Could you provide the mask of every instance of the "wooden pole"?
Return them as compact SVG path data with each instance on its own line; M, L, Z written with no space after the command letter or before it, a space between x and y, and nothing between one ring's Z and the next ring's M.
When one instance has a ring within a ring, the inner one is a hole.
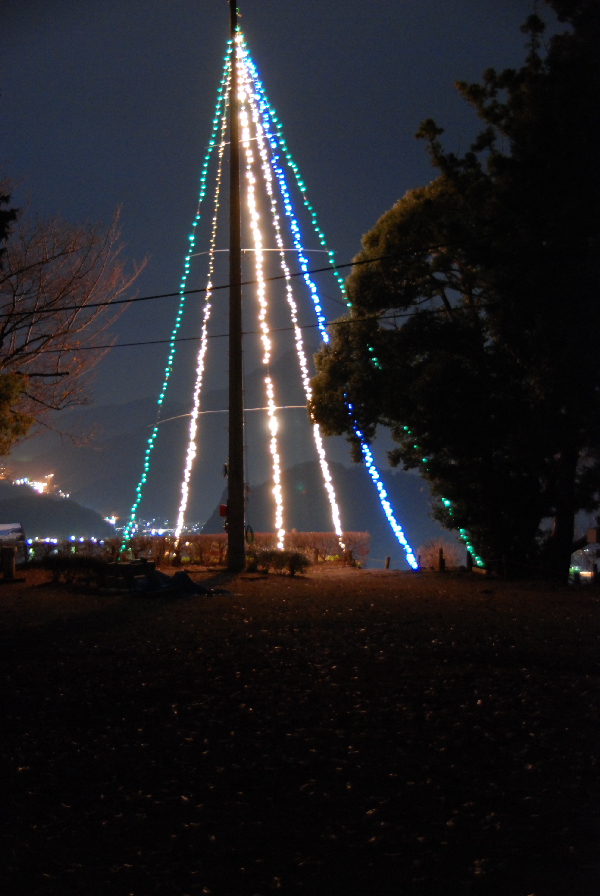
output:
M229 328L229 438L227 523L228 529L228 546L227 563L229 571L240 572L245 566L244 513L243 402L241 255L241 219L239 141L239 108L237 62L235 38L237 27L237 15L236 0L229 0L230 12L230 34L233 42L232 55L232 71L230 93L230 217Z
M439 572L445 572L445 561L443 553L443 548L439 547L439 553L438 568Z

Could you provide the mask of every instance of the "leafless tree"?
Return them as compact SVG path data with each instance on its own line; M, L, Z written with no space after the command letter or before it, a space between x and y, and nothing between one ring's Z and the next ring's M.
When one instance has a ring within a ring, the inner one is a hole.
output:
M99 347L113 341L107 330L127 305L112 303L126 295L142 266L134 267L130 274L120 252L118 212L108 228L89 225L71 225L54 218L47 220L20 215L12 226L4 247L0 272L0 404L3 390L7 394L11 413L20 417L21 424L8 442L21 438L30 425L52 426L53 412L86 402L89 374L107 349ZM0 431L0 453L6 453L6 446Z

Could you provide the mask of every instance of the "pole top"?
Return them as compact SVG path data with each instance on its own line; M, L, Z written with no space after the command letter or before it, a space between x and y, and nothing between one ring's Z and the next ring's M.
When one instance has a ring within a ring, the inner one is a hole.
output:
M229 0L230 14L230 35L232 39L234 38L237 30L237 17L238 13L237 8L237 0Z

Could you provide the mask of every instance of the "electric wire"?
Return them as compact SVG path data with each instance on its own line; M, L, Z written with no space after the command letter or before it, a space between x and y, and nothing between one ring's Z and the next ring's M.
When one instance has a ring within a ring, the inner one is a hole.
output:
M67 311L85 310L93 308L113 306L123 304L130 304L167 298L176 298L189 295L206 293L208 287L201 287L192 289L181 289L177 292L163 293L125 299L117 299L93 303L92 302L79 305L65 306L59 309L60 312ZM305 276L369 264L384 260L389 260L398 256L381 256L379 257L326 266L305 271L290 272L289 276L306 278ZM49 313L56 314L58 309L41 308L33 312L38 315ZM211 286L211 292L229 289L230 283ZM285 279L285 275L276 275L265 278L265 282L278 281ZM257 284L256 280L242 281L241 286L252 286ZM0 319L14 316L14 312L0 312ZM23 312L28 315L32 312ZM191 253L187 258L192 258ZM308 251L319 251L317 250L304 250Z
M139 347L174 343L198 341L202 339L202 334L197 336L177 337L173 340L169 339L140 341L124 343L119 342L100 345L83 345L75 349L42 349L38 354L64 353L71 353L76 355L79 351ZM394 321L399 318L408 318L414 316L415 312L408 312L404 314L395 313L394 315L344 319L327 322L326 327L345 326L368 322ZM296 325L275 328L271 328L271 332L279 332L292 331L296 329ZM308 324L302 325L298 324L298 330L319 329L319 324ZM216 334L207 334L207 339L219 339L228 337L229 333L220 333ZM257 335L261 332L257 330L247 330L242 332L243 336ZM444 311L440 309L430 309L431 312ZM417 313L428 313L428 309Z

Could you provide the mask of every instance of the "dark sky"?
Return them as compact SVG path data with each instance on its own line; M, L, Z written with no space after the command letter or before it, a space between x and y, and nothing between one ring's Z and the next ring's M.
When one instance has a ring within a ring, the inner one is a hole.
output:
M122 205L123 238L128 257L150 259L137 287L139 295L177 290L190 223L196 209L198 179L228 35L228 5L222 0L0 0L0 171L19 183L13 198L43 214L57 213L71 221L109 221L117 205ZM359 248L361 235L408 189L425 184L434 176L422 143L412 139L421 119L433 116L446 130L446 146L465 149L477 126L473 115L452 87L455 79L477 80L485 67L518 66L524 57L524 37L518 29L533 5L525 0L341 0L240 0L242 28L272 104L283 123L285 137L302 173L324 231L340 262L349 261ZM100 366L95 387L97 400L104 404L158 393L167 350L163 347L113 350ZM121 341L169 338L175 307L173 300L131 306L119 321L118 336ZM341 308L325 301L326 314L336 316ZM186 380L182 376L178 386L183 400Z

